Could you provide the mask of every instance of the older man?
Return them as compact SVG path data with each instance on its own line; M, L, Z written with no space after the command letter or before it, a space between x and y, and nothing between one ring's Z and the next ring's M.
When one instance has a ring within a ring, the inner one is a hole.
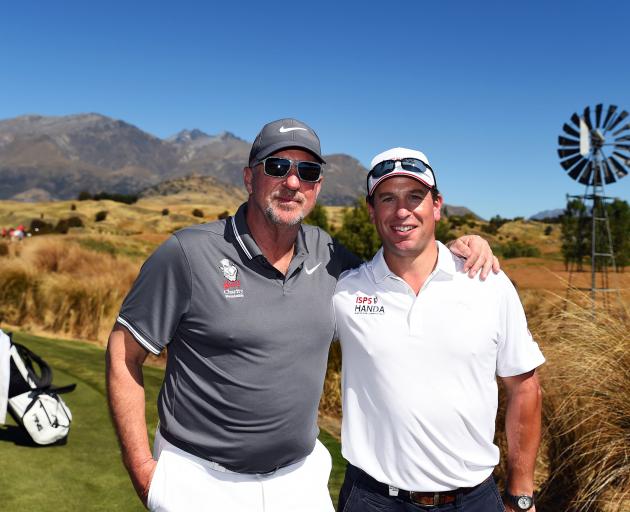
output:
M342 451L349 464L341 493L339 510L350 512L405 512L424 510L486 512L505 510L491 475L499 459L499 449L493 443L497 401L496 375L501 377L507 391L508 476L505 503L509 510L533 510L533 471L540 438L541 397L535 370L545 360L529 332L521 303L509 279L502 272L484 281L467 279L461 272L464 262L435 240L434 231L442 203L432 168L423 152L395 147L374 157L367 182L368 209L383 244L373 260L341 276L333 300L343 360L343 408Z
M107 348L109 404L122 448L123 459L139 496L151 510L263 511L268 512L333 511L326 486L331 466L330 455L317 440L317 408L325 373L328 348L334 332L331 299L340 272L357 265L359 260L318 228L300 224L314 206L323 181L320 142L313 129L295 119L283 119L265 125L253 143L243 179L250 197L233 218L177 231L146 262L123 304ZM149 352L157 354L168 344L167 368L158 403L160 423L151 457L147 433L141 365ZM472 271L479 269L482 262L473 260ZM486 274L493 262L486 254Z

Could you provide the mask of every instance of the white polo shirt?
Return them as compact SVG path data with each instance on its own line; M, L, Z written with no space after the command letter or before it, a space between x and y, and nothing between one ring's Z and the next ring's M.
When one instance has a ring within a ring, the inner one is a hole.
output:
M347 460L379 481L402 489L420 491L441 491L477 485L489 476L499 461L499 448L493 443L498 397L496 375L504 377L526 373L544 362L544 357L529 333L523 309L515 289L504 273L492 274L484 281L469 278L462 270L463 262L437 241L439 252L437 265L417 296L407 283L389 270L381 249L373 260L343 274L337 285L333 301L339 338L341 342L343 367L342 377L343 399L342 453Z

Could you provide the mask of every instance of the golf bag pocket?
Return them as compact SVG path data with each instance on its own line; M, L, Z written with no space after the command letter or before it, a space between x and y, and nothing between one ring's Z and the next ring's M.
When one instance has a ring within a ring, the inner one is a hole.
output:
M12 410L16 419L26 430L36 444L45 445L56 443L66 439L68 435L72 418L71 412L61 397L54 393L39 390L25 393L9 399L9 406Z
M41 358L22 345L12 343L10 349L11 358L10 365L8 410L16 422L25 429L31 438L36 444L45 445L64 442L68 435L72 419L72 415L67 405L59 395L74 390L77 385L73 384L63 387L55 387L51 385L52 379L52 371L46 362ZM35 371L38 366L39 372Z

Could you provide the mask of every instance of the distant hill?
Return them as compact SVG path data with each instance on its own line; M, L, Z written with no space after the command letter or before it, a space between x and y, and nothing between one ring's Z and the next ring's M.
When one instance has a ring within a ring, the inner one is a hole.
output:
M199 194L214 198L232 198L240 203L246 200L247 195L244 188L229 185L210 176L203 176L194 175L165 181L140 191L139 196L143 198L148 198L162 196L170 196L186 194Z
M459 216L472 215L475 219L480 220L486 220L481 217L468 208L467 207L444 204L442 208L442 214L446 216Z
M530 220L556 219L564 214L564 209L559 208L557 209L545 210L537 213L529 217Z
M0 199L33 200L75 198L80 191L99 192L136 193L165 181L190 175L209 176L228 186L242 187L242 170L248 159L250 143L228 132L210 135L196 129L182 131L166 139L160 139L122 120L117 120L95 113L55 117L28 115L0 121ZM319 201L327 205L348 205L363 194L364 180L367 170L355 159L347 155L337 154L324 157L329 163L325 170L325 181Z

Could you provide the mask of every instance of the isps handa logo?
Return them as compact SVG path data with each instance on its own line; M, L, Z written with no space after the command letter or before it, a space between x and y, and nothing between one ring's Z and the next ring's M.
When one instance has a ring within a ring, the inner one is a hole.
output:
M380 304L379 300L377 296L366 296L360 295L355 298L354 313L356 315L364 314L367 315L381 315L385 314L384 306Z
M228 259L221 259L219 268L225 278L223 286L224 294L226 298L235 298L244 297L244 293L242 289L240 280L237 278L238 274L238 270L234 264Z

